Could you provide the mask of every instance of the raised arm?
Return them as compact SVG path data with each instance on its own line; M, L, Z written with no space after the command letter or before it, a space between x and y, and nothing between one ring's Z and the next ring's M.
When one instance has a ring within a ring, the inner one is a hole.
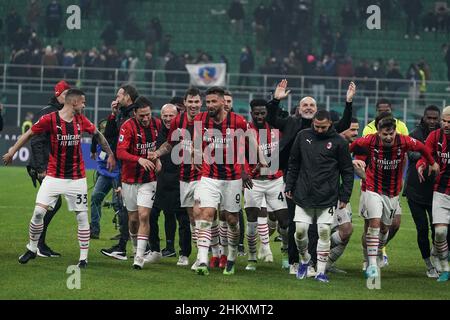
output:
M268 113L266 119L268 123L277 129L283 131L286 124L289 118L281 116L281 110L279 106L280 101L286 98L289 94L291 90L287 90L287 79L283 79L277 86L275 91L273 100L269 101L267 105L267 109Z
M356 86L354 82L350 82L346 98L346 104L343 115L339 122L335 125L335 128L338 133L340 133L346 130L351 127L352 111L352 104L353 98L356 93Z

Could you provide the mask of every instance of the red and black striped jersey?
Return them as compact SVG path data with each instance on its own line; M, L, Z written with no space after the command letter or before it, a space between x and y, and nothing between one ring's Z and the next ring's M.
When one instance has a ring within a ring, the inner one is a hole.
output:
M67 122L61 118L58 111L43 116L33 125L31 129L33 133L38 134L46 132L50 132L50 152L47 170L47 175L56 178L77 180L85 177L85 167L81 150L81 138L83 131L92 134L96 131L95 125L90 122L83 114L75 114L71 122Z
M137 183L141 184L156 181L156 176L154 171L149 172L144 169L138 162L140 158L147 158L148 151L155 151L158 134L161 127L161 120L152 117L148 127L143 127L135 118L127 119L120 128L117 150L117 158L122 161L121 174L121 181L125 183L132 184Z
M436 177L434 185L434 191L445 194L450 195L450 152L449 137L446 136L443 129L439 129L430 133L428 137L425 142L425 145L430 149L435 160L440 166L440 174ZM417 162L416 166L417 168L427 163L423 157Z
M402 186L403 174L405 162L405 154L409 151L417 151L424 155L429 163L434 163L429 149L422 143L408 136L397 134L393 145L389 147L383 145L381 138L376 134L370 134L353 142L350 147L350 151L356 154L368 154L368 165L366 168L366 190L391 197L395 197L400 193Z
M202 157L203 163L201 176L221 180L236 180L241 178L242 165L245 165L245 136L238 132L244 133L248 130L248 125L245 119L241 116L233 112L228 112L226 117L221 123L217 124L209 117L208 112L202 112L195 117L194 122L201 121L201 132L194 131L194 149L197 137L201 136L202 146Z
M182 159L185 157L189 157L189 162L185 164L183 160L181 162L180 169L180 181L189 182L199 180L201 179L201 175L199 171L197 171L191 163L192 142L194 131L194 120L190 121L188 117L187 112L185 112L172 119L168 136L167 141L173 146L180 144L179 152L178 156ZM174 132L178 132L178 134L173 134Z
M279 149L279 143L281 136L279 130L272 128L266 121L263 128L258 128L252 121L249 125L249 130L255 130L256 134L259 150L262 154L270 159L272 157L272 153L274 149ZM252 179L257 179L257 178L269 180L274 180L279 178L283 176L283 172L279 169L273 174L261 176L259 172L252 174L253 169L255 168L256 164L248 164L247 162L246 170ZM278 139L274 139L278 136Z

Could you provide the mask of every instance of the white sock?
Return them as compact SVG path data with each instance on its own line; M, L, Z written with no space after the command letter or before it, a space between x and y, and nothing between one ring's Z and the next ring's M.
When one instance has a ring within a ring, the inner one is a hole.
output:
M237 224L233 226L229 224L228 225L228 256L227 260L230 261L235 261L236 259L237 254L237 250L239 242L240 235L239 222L237 222Z
M270 241L269 232L269 228L267 222L267 217L258 217L257 221L258 227L258 233L260 238L261 244L261 245L266 246L268 246Z
M34 212L29 225L29 242L27 246L27 249L35 253L37 252L37 245L44 227L43 220L47 210L39 206L35 206Z
M377 257L378 253L379 241L380 228L374 228L368 227L367 233L366 236L366 244L367 248L368 264L370 265L377 265Z
M78 238L80 250L80 260L85 260L88 258L88 254L90 238L90 229L88 217L88 213L89 212L86 211L82 212L77 212L76 214L78 225Z
M448 272L449 270L448 257L448 248L447 237L448 227L446 226L436 226L435 229L435 246L441 265L442 271L444 272Z
M211 248L212 256L215 257L219 257L219 229L217 220L215 220L212 222L211 231Z
M228 223L225 221L221 221L220 219L219 224L219 230L220 246L220 250L222 255L228 256Z
M326 266L328 258L330 251L330 236L331 228L329 224L325 224L319 223L318 226L318 230L319 238L317 246L317 273L325 273Z
M212 222L204 220L197 220L196 223L196 227L198 230L198 237L197 242L198 252L198 256L199 264L207 264L208 262L208 253L211 241L211 228Z
M334 264L343 253L345 249L347 244L342 242L342 240L340 236L339 231L335 231L331 236L331 248L328 260L328 265Z
M248 244L248 248L249 252L248 260L251 261L257 260L256 256L257 250L257 227L258 223L256 222L249 222L247 221L246 235Z
M300 256L301 260L301 263L304 264L309 263L311 257L308 251L308 233L309 225L305 223L301 222L296 222L295 240Z
M142 235L138 234L137 237L137 245L136 256L143 257L146 249L147 247L148 240L148 236L146 235Z

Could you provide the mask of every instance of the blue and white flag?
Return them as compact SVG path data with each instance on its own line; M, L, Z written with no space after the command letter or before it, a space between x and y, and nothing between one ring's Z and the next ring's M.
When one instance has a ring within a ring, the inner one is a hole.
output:
M186 68L190 75L190 83L195 86L225 86L226 68L226 64L222 63L215 64L186 64Z

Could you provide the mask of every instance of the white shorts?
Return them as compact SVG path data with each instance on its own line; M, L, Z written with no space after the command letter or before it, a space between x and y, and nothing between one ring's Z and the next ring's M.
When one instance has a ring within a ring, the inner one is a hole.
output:
M359 215L364 218L367 216L367 208L365 200L366 198L366 191L361 191L359 202Z
M433 224L450 224L450 196L439 192L433 192L432 210Z
M46 176L43 180L38 192L36 199L36 203L38 203L54 208L60 194L64 196L67 202L69 211L75 211L79 212L88 211L87 183L86 178L78 179L74 180L57 178Z
M125 206L129 212L136 211L138 210L138 206L148 208L152 208L155 199L157 182L153 181L148 183L140 184L130 184L122 183L122 188L123 202Z
M334 216L334 220L331 226L331 230L346 223L352 223L352 211L350 203L348 203L346 207L343 209L336 208L336 210Z
M336 207L332 207L323 209L312 208L306 209L296 206L295 211L295 215L293 221L296 222L303 222L309 224L313 224L314 217L317 217L317 224L327 224L331 225L333 224Z
M195 190L194 195L194 199L199 202L200 208L219 208L220 211L226 211L236 213L240 211L241 205L242 183L242 179L234 180L219 180L206 177L202 177Z
M190 208L194 207L194 196L195 190L198 185L199 181L197 180L195 181L188 182L180 181L180 203L182 208Z
M283 209L287 209L287 204L286 199L284 194L284 190L285 186L282 177L274 180L252 180L253 184L253 188L249 189L245 188L244 190L245 208L255 207L260 209L263 205L263 198L266 203L266 207L268 212L272 212L277 211Z
M366 191L365 201L367 208L367 215L363 218L368 219L380 218L384 225L391 225L393 220L394 216L400 207L399 202L399 196L393 197L391 198L385 195L381 195L371 191Z

